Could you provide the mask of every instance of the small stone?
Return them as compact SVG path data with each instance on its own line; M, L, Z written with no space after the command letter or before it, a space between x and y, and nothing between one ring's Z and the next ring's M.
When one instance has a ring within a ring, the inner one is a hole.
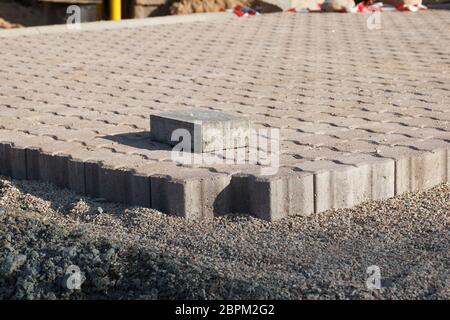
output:
M102 207L98 207L97 210L98 213L101 214L104 212L104 211Z
M46 296L46 300L55 300L57 299L56 295L52 292L49 292Z
M137 278L135 279L132 280L132 281L135 288L140 288L141 286L141 280Z
M67 252L68 256L72 257L76 256L77 252L77 247L75 246L71 246L73 247L69 247L67 250Z
M92 261L94 265L100 265L102 262L100 257L99 256L95 256L97 257L94 257L93 261Z
M5 263L2 267L4 273L8 275L10 275L18 269L26 262L27 256L22 254L17 254L11 253L6 259Z
M0 244L0 248L5 249L12 252L14 251L14 248L10 242L6 240L3 240Z
M114 248L110 248L106 253L105 255L105 259L106 261L110 261L114 255L115 254L115 250Z

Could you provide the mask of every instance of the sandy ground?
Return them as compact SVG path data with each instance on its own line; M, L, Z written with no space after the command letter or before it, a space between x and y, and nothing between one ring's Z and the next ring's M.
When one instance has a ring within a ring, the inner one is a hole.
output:
M441 185L425 193L409 194L386 201L368 203L352 209L330 211L309 217L293 217L272 224L250 217L227 216L200 222L188 221L166 215L150 209L128 207L82 197L68 191L57 189L45 183L13 181L4 178L0 180L0 292L0 298L40 299L139 298L145 299L178 298L209 299L223 298L330 299L450 299L449 285L450 211L450 185ZM71 264L79 267L85 279L80 290L69 290L64 283L67 279L66 272ZM367 267L373 265L380 267L382 290L370 290L366 289Z

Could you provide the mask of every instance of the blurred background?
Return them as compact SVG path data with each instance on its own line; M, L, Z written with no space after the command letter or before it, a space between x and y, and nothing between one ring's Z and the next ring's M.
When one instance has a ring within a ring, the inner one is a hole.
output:
M27 26L34 26L66 23L67 16L67 8L71 5L79 5L81 12L81 22L85 22L101 20L113 20L143 18L168 15L175 15L197 13L226 11L234 8L238 5L248 6L262 13L282 11L281 7L286 6L286 3L295 3L305 7L311 2L323 2L324 0L203 0L0 0L0 28L13 28ZM427 5L435 3L448 3L450 0L424 0L423 3ZM363 0L357 0L356 3Z
M81 22L101 20L108 20L112 18L111 14L114 9L112 6L116 6L116 13L120 12L120 19L125 19L142 18L175 14L185 14L205 12L218 12L233 8L239 4L252 6L257 4L258 1L248 0L0 0L0 19L4 20L0 23L0 27L9 28L24 26L33 26L65 23L67 16L66 10L69 5L78 5L81 10Z

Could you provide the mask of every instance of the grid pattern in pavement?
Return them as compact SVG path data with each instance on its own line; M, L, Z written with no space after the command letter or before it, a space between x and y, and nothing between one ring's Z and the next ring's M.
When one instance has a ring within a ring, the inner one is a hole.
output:
M139 28L0 38L1 55L0 74L0 172L21 178L48 180L89 195L154 207L161 210L192 217L210 216L212 212L246 211L271 220L291 214L307 214L337 207L351 206L365 200L384 198L407 191L423 189L448 180L450 129L450 11L437 10L420 13L381 13L381 29L368 30L366 14L302 14L284 13L245 18L231 17L217 21L183 23ZM149 140L149 114L189 108L202 108L249 116L255 128L281 128L280 170L276 176L260 177L254 173L255 165L182 165L172 162L169 148Z

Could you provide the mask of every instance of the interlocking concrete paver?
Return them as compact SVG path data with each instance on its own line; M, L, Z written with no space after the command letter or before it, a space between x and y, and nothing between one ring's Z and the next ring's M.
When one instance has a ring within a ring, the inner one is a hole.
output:
M367 14L303 14L280 13L240 19L229 16L219 20L71 33L59 33L0 38L2 50L0 94L0 173L23 179L43 179L95 197L147 206L189 218L202 218L229 211L246 212L271 220L294 214L308 214L332 208L348 207L370 199L382 199L408 191L421 190L450 179L450 11L431 11L420 13L383 12L381 30L369 30L366 26ZM280 128L280 170L275 176L261 176L258 166L253 164L175 163L168 147L150 140L149 115L158 113L198 108L249 117L256 129Z

